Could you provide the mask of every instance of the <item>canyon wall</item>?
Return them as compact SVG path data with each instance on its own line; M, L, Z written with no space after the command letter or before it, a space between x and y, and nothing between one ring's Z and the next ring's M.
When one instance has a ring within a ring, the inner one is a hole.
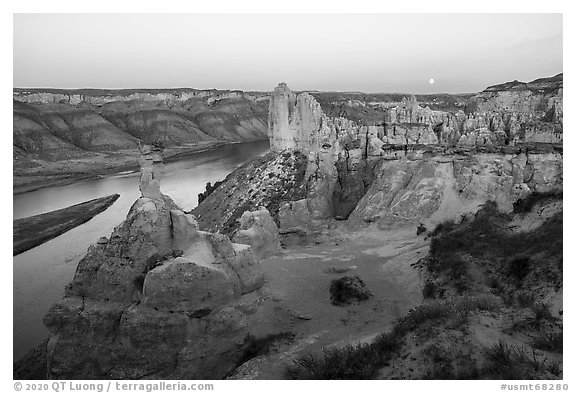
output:
M145 90L70 90L14 89L13 136L15 155L24 158L30 155L51 158L62 156L79 155L86 152L103 152L137 148L139 143L159 143L167 147L210 141L239 141L265 138L268 96L263 93L247 93L240 91L195 90L191 89Z

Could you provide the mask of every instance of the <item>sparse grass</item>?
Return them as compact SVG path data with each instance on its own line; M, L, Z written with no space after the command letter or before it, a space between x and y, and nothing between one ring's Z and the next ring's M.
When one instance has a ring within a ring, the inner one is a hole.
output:
M508 274L513 278L520 284L524 279L530 272L531 267L530 258L523 256L516 256L511 258L507 264Z
M524 318L520 318L516 316L512 316L512 323L509 329L509 330L504 329L506 330L503 331L520 332L532 329L531 328L528 321Z
M320 380L341 379L372 379L391 357L400 346L400 338L393 332L379 335L372 343L366 344L350 345L340 348L325 349L319 354L305 354L295 359L286 369L286 376L290 379L316 379Z
M534 293L530 291L521 291L517 292L515 297L517 303L520 307L525 308L531 307L535 304L536 300L536 297Z
M558 332L543 332L541 337L535 338L533 342L533 347L535 348L553 352L563 352L563 332L562 331Z
M552 321L555 319L552 315L549 304L544 302L538 302L534 304L530 307L533 314L533 320L538 327L544 321Z
M560 364L557 362L551 362L548 366L548 371L554 375L559 377L562 371Z
M540 302L535 302L535 303L525 306L531 310L532 315L525 317L514 317L510 329L515 332L524 331L541 331L545 325L545 322L553 322L557 319L553 317L550 310L550 306L548 303ZM526 300L527 305L532 300Z
M448 250L441 251L437 251L437 238L434 238L431 243L431 256L428 261L427 267L430 272L437 274L445 273L452 284L460 294L469 289L468 276L468 267L466 261L459 255Z
M456 309L464 311L496 311L500 309L500 301L497 296L492 295L484 294L486 295L469 296L460 298L456 303Z
M454 317L458 317L462 315L467 316L468 313L475 311L494 311L500 308L500 303L497 297L490 295L481 295L477 296L467 296L459 298L456 302L442 301L434 301L420 305L410 310L407 315L396 322L394 327L394 331L401 335L416 329L430 321L435 321L447 320Z
M433 301L435 302L426 303L410 310L406 316L398 320L394 326L394 330L402 334L415 329L424 324L425 322L446 319L452 315L454 311L452 306L447 302Z
M340 348L325 349L319 354L305 354L296 359L286 368L286 376L291 379L366 379L373 378L379 370L385 365L401 346L404 336L409 332L421 328L426 325L433 326L443 320L452 320L459 323L452 327L457 328L466 322L466 316L470 311L485 310L496 310L499 306L499 301L495 296L490 295L465 297L456 302L435 301L421 305L409 311L406 316L396 321L391 332L379 335L372 343L366 344L350 345ZM476 373L475 369L465 370L448 371L440 367L428 377L436 378L450 374L450 378L466 379L473 378Z
M453 353L447 351L443 348L434 344L433 344L421 352L431 361L427 362L432 366L431 370L427 372L423 379L444 380L477 379L479 372L475 362L469 357L463 359L461 358L456 360Z
M530 356L522 349L499 342L499 343L488 347L484 349L485 363L482 374L493 379L508 379L512 380L525 379L536 379L545 376L545 372L550 372L557 376L560 372L559 365L551 362L548 364L547 359L539 360L534 352Z

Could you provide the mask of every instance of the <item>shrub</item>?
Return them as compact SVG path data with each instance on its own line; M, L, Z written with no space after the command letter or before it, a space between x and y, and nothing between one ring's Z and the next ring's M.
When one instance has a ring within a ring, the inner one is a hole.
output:
M433 282L429 281L427 281L424 285L422 292L423 296L425 299L434 298L436 297L437 287Z
M211 182L207 182L205 187L205 191L203 193L199 193L198 196L198 204L200 204L211 194L224 182L222 181L218 181L213 184L212 186Z
M446 221L438 223L431 233L430 235L434 237L435 237L444 233L446 233L450 232L454 230L456 226L456 224L454 220L446 220Z
M434 344L433 344L428 347L422 351L423 356L424 355L431 360L427 363L432 365L432 370L426 374L425 379L440 379L444 380L449 379L454 379L454 373L451 358L446 352L445 350L441 348Z
M497 290L501 290L501 284L498 278L494 275L489 275L486 280L486 284L491 288Z
M354 300L361 301L367 300L368 298L372 296L365 284L358 276L345 276L331 281L330 290L332 304L339 306L352 303Z
M563 352L563 332L561 331L559 332L543 332L541 337L535 338L533 342L533 346L538 349L540 349L555 352Z
M548 199L562 199L563 196L562 191L552 191L548 192L533 192L529 194L524 198L520 199L513 203L513 213L526 213L532 210L535 204L541 201Z
M531 268L530 263L530 258L522 256L518 256L511 259L508 263L508 274L518 281L522 281L529 273Z
M527 291L520 291L516 293L516 301L519 306L523 308L526 308L531 307L535 304L536 300L535 294L533 292Z
M426 227L422 224L420 223L418 227L417 226L417 230L416 232L417 236L421 235L421 234L426 232L427 231Z
M557 362L552 362L547 368L549 372L556 376L560 376L561 370L562 372L560 364Z
M554 319L551 313L549 304L544 302L537 302L530 307L533 313L533 317L537 324L539 324L543 321L550 321Z

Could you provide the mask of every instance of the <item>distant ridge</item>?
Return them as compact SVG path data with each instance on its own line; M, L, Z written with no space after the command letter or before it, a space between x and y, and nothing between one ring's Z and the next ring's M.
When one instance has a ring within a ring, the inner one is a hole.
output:
M551 88L557 88L562 86L563 80L563 73L560 73L552 77L548 77L540 78L534 80L530 82L523 82L516 80L499 84L489 86L483 91L492 91L515 90L524 90L541 89L542 87Z

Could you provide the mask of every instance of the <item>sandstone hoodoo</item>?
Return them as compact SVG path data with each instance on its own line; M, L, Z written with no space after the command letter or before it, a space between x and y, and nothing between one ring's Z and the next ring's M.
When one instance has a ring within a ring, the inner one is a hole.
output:
M231 371L242 354L242 343L250 323L258 296L248 298L242 297L259 289L264 282L258 260L248 245L232 243L227 236L200 231L194 217L180 210L170 198L159 191L159 170L161 163L159 152L144 147L140 187L142 196L134 203L125 221L115 228L109 239L91 246L86 255L79 263L74 279L66 289L66 296L52 307L43 320L51 335L47 344L48 378L132 378L221 378Z

